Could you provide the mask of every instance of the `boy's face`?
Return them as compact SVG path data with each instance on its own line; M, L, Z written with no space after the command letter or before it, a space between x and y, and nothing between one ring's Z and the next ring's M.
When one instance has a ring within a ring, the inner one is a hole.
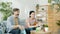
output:
M15 17L18 17L19 15L19 11L15 11L14 13Z

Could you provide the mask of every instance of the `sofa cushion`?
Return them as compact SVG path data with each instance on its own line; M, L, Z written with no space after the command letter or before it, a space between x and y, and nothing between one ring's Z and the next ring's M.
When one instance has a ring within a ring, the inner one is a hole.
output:
M21 25L25 26L26 22L25 24L25 19L20 19Z

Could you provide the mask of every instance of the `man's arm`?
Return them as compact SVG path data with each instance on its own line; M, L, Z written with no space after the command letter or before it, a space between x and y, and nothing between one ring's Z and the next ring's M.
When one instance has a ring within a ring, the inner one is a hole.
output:
M7 20L7 28L11 29L15 29L19 26L12 25L11 23L11 19L9 17Z

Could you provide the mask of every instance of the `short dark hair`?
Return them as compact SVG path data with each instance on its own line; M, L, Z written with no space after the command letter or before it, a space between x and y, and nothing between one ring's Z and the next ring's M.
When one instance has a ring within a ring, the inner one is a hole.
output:
M19 11L19 9L18 8L14 8L13 11Z
M31 15L33 13L35 13L35 11L30 11L29 15ZM32 16L28 16L30 17Z
M12 13L15 14L13 13L20 10L18 8L14 8Z

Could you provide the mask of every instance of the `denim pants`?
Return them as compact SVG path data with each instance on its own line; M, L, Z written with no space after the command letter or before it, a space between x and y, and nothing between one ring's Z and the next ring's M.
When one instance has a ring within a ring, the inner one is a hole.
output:
M15 34L26 34L25 30L15 29L12 30L8 33Z
M26 31L25 30L21 30L21 33L19 34L26 34Z
M36 28L34 27L32 28L26 28L25 31L26 29L26 34L30 34L31 29L32 30L36 30Z

